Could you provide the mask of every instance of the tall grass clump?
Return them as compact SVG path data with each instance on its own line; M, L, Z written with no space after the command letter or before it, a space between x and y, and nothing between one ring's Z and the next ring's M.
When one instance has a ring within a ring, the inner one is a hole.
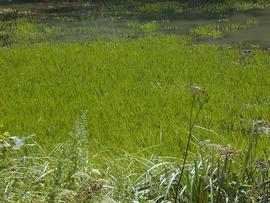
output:
M41 146L31 138L32 145L27 144L25 137L20 139L25 141L15 151L7 141L12 138L6 131L1 134L1 172L0 176L1 184L0 194L2 199L7 202L21 201L48 202L165 202L257 202L264 203L269 202L270 178L269 173L270 163L268 154L257 155L256 150L260 142L259 123L254 123L246 148L240 149L236 148L224 143L218 144L209 139L203 139L196 129L203 133L210 133L214 136L220 136L211 130L197 125L201 117L201 112L209 97L205 90L195 86L190 86L189 89L192 94L188 135L183 158L170 156L164 157L154 154L148 158L120 150L121 156L112 155L109 149L101 145L100 149L101 159L97 162L89 152L91 144L88 139L85 128L86 112L83 112L81 118L77 120L74 131L70 136L70 141L56 145L49 154L45 154ZM99 169L95 168L99 164Z

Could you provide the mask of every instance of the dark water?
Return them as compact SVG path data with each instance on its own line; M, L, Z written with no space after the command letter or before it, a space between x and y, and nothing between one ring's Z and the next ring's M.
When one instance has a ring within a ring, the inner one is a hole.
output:
M270 48L270 10L253 10L245 12L236 12L229 15L222 19L214 16L199 16L190 18L186 16L182 17L180 15L170 19L164 20L152 18L151 19L143 18L140 16L135 14L131 15L126 15L109 10L110 6L104 7L106 9L100 9L100 7L105 5L93 4L63 3L59 4L39 3L26 4L0 5L0 15L3 15L9 9L16 10L20 14L26 11L29 12L29 15L34 15L38 18L39 22L56 28L62 32L61 36L56 39L64 41L80 40L84 40L96 38L107 38L136 37L145 34L145 30L141 29L141 26L148 24L155 24L159 26L153 32L163 33L167 33L185 35L189 34L189 30L193 27L198 25L230 23L237 24L242 24L251 19L256 21L256 24L246 29L239 30L225 34L223 39L207 40L207 42L213 43L233 45L236 44L256 44L264 48Z
M238 30L234 32L228 33L225 35L224 39L218 40L218 42L223 43L227 43L234 44L238 43L245 44L250 44L259 45L263 48L270 48L270 10L253 10L246 13L239 13L231 17L229 21L239 23L246 21L248 19L252 19L256 20L257 23L246 29Z

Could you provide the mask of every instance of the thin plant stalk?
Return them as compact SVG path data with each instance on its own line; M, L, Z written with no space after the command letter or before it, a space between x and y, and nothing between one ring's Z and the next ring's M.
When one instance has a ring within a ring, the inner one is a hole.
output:
M176 186L176 190L175 203L177 203L178 196L178 192L177 192L181 183L182 178L184 173L184 170L188 156L188 154L190 147L192 135L192 132L196 123L197 120L202 108L204 103L201 103L194 119L193 121L192 117L195 105L195 102L196 96L198 92L193 92L192 97L191 107L190 111L189 126L189 134L187 143L184 155L184 159L179 178Z

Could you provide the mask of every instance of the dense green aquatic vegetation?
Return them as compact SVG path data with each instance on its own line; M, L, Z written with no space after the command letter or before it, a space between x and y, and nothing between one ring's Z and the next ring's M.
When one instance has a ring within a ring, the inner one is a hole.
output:
M253 120L269 120L269 68L270 58L267 52L256 50L249 54L245 54L240 50L204 44L193 44L189 38L173 36L151 36L134 40L98 41L87 43L53 44L40 44L32 46L17 47L0 49L1 85L1 110L0 114L1 122L15 134L26 134L35 133L44 145L52 145L66 138L76 117L84 110L88 110L88 120L87 127L91 139L96 139L104 145L134 152L149 146L162 144L160 154L177 154L185 144L187 120L189 113L190 99L189 94L186 90L186 85L195 84L206 89L210 98L205 108L201 114L199 125L216 131L220 136L216 138L206 134L201 137L220 140L238 147L245 146L246 142L246 135L250 132Z
M229 46L193 42L198 38L221 38L227 33L240 29L245 29L257 22L250 20L240 25L229 23L194 26L190 31L191 36L158 34L161 25L159 21L130 21L127 28L120 27L115 35L124 34L129 37L114 39L101 39L65 43L61 40L51 40L67 33L98 33L110 31L110 27L95 26L86 28L76 27L62 29L37 22L36 18L28 19L24 17L0 22L0 202L100 202L104 203L125 202L233 202L237 203L256 202L265 203L270 201L269 161L270 111L270 59L269 50L261 50L259 46L251 45L251 49L233 48ZM134 9L143 17L185 15L188 10L175 2L140 4ZM223 4L211 4L193 9L195 16L197 11L221 15L231 10L247 10L253 8L265 8L269 4L265 1L257 1L256 5L244 1L229 1ZM130 16L135 13L122 6L110 8ZM83 16L87 22L91 22L92 16ZM75 20L67 17L67 22ZM112 21L116 19L112 14Z
M48 41L48 39L52 38L56 38L56 37L61 35L61 31L55 27L54 26L50 26L43 24L39 24L38 25L37 20L28 18L21 18L19 19L7 21L0 21L0 46L3 47L10 46L14 44L19 45L23 45L40 42L41 41Z

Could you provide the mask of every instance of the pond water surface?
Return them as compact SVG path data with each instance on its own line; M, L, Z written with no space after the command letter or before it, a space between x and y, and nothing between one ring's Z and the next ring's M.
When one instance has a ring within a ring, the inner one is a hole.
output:
M61 35L54 39L55 40L65 41L82 40L89 40L99 38L116 38L129 37L133 38L145 34L146 34L149 25L151 33L168 33L173 34L188 35L191 28L199 25L214 24L224 24L229 23L238 24L242 24L251 19L256 21L256 24L246 29L241 29L228 33L226 33L222 39L215 39L203 40L207 42L231 45L235 45L239 44L246 45L255 44L266 49L270 47L270 10L254 10L243 12L233 12L221 18L217 16L206 15L188 16L175 15L173 18L157 18L153 17L149 18L142 18L141 15L134 14L130 15L123 15L120 13L110 11L106 6L104 10L99 8L105 5L93 4L85 4L63 3L59 4L39 3L29 3L27 4L0 5L0 15L9 9L23 12L24 11L28 11L36 13L39 23L54 27L61 31ZM154 29L150 28L154 25ZM146 26L146 30L142 29ZM157 25L155 29L155 24Z

